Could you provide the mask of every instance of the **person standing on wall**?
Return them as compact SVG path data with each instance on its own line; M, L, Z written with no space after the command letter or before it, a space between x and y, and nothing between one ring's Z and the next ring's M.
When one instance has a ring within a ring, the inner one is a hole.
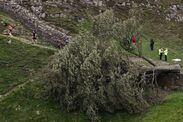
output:
M167 61L168 52L168 48L165 48L164 53L165 57L165 61Z
M151 39L150 42L150 48L152 52L154 49L154 43L155 43L153 39Z

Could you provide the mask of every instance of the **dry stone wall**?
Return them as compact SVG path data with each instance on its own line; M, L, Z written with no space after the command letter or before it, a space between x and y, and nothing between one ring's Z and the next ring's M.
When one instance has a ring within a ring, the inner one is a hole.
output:
M170 21L172 19L173 19L178 22L183 22L183 4L173 4L175 5L171 5L169 8L166 13L167 13L166 19Z
M95 6L93 7L106 8L112 7L113 9L115 6L121 8L131 8L135 3L138 7L142 7L149 10L155 11L157 14L158 15L164 16L167 19L165 20L172 21L183 22L183 3L179 3L173 2L171 3L176 3L169 6L168 8L162 5L161 0L143 0L145 1L137 0L77 0L78 2L79 3L84 5L88 7ZM63 6L67 4L74 5L76 0L66 0L62 1L58 0L47 0L47 4L58 5ZM58 16L57 14L56 16Z
M68 40L68 35L67 37L66 33L59 31L53 27L50 26L45 22L41 20L35 15L25 8L19 5L15 2L8 2L0 1L0 9L10 14L16 18L26 26L32 30L34 30L45 39L51 43L57 46L62 46L66 45L66 44Z

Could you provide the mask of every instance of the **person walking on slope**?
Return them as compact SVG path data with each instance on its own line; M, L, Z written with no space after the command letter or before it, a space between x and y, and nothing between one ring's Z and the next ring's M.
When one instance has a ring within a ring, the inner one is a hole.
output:
M136 36L134 34L132 37L132 42L135 46L136 44Z
M13 26L11 24L5 23L5 27L7 32L9 36L12 36Z
M36 32L34 30L32 33L32 43L35 44L37 43Z
M154 40L152 38L150 41L150 48L152 52L154 49Z
M168 49L169 48L165 48L164 53L165 57L165 61L167 61Z
M159 52L160 60L162 60L163 52L164 52L162 47L160 50L159 48Z

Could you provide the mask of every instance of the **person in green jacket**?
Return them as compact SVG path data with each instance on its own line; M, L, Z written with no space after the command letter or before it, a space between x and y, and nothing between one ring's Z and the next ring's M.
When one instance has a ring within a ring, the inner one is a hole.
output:
M164 53L165 57L165 61L167 61L168 52L168 48L165 48Z

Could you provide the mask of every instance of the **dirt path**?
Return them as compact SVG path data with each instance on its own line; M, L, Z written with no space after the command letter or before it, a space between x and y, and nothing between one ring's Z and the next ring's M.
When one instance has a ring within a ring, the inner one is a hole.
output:
M28 44L32 46L42 48L51 50L56 51L58 51L58 49L51 47L41 45L37 44L31 44L33 43L29 40L19 37L11 36L12 37L8 36L5 35L1 34L0 34L0 36L12 39L18 40L23 43Z
M34 81L33 80L29 80L25 82L11 89L11 90L4 94L0 95L0 102L4 100L9 96L14 93L20 90L27 84L30 82Z
M141 58L137 57L132 57L128 58L133 62L136 63L147 66L153 66L148 63L148 62ZM169 65L169 63L164 61L158 60L156 60L148 59L152 61L150 62L153 62L155 64L157 65L155 66L164 66Z
M22 83L17 86L16 86L4 94L0 95L0 102L4 100L9 96L14 93L20 90L26 85L30 82L34 81L33 80L30 80L26 81ZM21 42L35 47L47 49L55 51L58 51L58 49L50 47L37 44L32 44L31 41L28 40L23 38L12 36L13 37L9 37L8 38L17 40L21 41ZM0 36L5 37L7 37L6 35L0 34Z

